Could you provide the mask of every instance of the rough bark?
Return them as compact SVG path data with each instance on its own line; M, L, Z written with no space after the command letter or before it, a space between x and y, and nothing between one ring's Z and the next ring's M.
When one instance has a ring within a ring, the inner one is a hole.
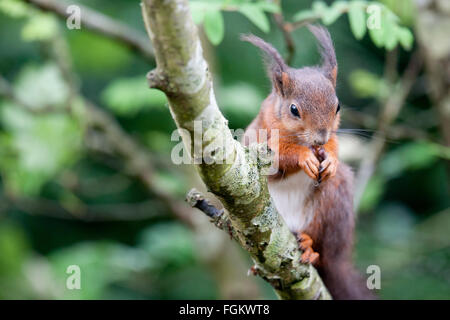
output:
M187 0L144 0L142 6L145 24L154 48L157 68L148 74L149 86L163 90L168 98L171 112L178 128L186 130L183 140L189 150L200 175L210 191L220 199L227 212L219 216L221 220L229 221L230 226L229 230L242 247L248 251L255 263L254 271L271 284L281 299L330 299L331 297L315 269L311 266L300 263L300 253L295 239L274 207L268 192L266 176L261 172L267 167L267 163L258 158L252 157L250 152L234 139L217 105L207 64L203 57L201 44L199 40L196 27L192 21ZM201 153L195 152L194 143L194 121L199 121L203 136L201 143L202 150L213 150L209 155L209 159L203 158Z

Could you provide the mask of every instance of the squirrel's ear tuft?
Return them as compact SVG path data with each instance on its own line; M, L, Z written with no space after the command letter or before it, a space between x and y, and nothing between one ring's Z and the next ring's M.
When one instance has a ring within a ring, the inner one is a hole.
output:
M267 66L268 73L276 90L284 97L286 90L289 86L288 67L285 63L281 56L275 48L270 44L258 37L250 34L251 35L241 35L241 40L252 43L252 44L261 49L264 53L264 55Z
M315 25L308 25L308 28L313 34L318 41L320 53L322 57L322 68L324 72L326 77L332 82L334 87L336 86L337 70L337 65L336 56L333 44L329 33L327 29L321 26Z

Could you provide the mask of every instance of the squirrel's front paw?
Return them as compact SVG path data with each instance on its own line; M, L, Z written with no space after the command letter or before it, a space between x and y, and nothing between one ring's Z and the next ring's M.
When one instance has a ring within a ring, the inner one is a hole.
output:
M330 153L328 153L325 159L321 162L319 171L320 173L320 181L322 182L334 176L336 173L338 165L338 159L334 154Z
M305 150L301 153L299 157L298 164L303 171L310 177L314 180L318 180L320 172L319 171L320 163L316 156L315 155L309 148L305 148Z

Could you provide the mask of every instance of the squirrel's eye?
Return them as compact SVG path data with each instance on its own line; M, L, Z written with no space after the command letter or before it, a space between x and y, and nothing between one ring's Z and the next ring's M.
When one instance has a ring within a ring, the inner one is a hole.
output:
M300 118L300 116L297 106L295 104L291 104L290 106L290 110L293 115Z
M336 115L340 110L340 103L338 103L337 110L336 111Z

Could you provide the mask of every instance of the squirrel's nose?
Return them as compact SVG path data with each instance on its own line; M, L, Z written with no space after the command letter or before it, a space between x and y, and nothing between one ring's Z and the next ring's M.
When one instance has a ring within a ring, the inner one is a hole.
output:
M325 140L323 139L315 139L314 142L315 145L320 146L325 144Z
M317 131L317 135L315 139L314 138L314 143L317 145L324 145L326 143L327 137L327 130L325 129L320 129Z

